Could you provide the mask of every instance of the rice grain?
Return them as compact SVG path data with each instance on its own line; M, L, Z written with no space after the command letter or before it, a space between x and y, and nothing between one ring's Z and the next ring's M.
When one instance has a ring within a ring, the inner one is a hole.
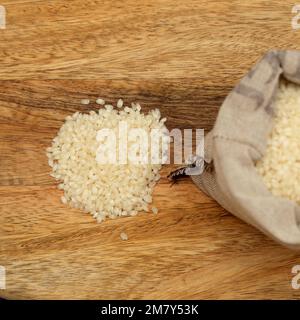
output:
M88 99L82 99L81 102L81 104L86 105L90 104L90 100Z
M98 98L96 101L97 104L101 105L105 105L105 100L101 98Z

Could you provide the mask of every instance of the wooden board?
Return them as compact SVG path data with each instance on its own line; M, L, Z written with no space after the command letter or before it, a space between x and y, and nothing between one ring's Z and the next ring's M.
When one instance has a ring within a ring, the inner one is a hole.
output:
M55 180L50 177L45 150L61 125L65 116L77 110L84 111L97 108L97 105L81 106L79 102L82 97L96 98L99 93L111 103L121 96L130 101L135 98L143 103L145 111L155 106L159 106L163 115L168 117L168 127L211 128L218 106L227 89L215 89L208 99L201 88L202 80L193 80L193 86L183 82L179 87L177 81L104 81L32 80L28 81L1 81L0 132L1 139L0 150L0 240L0 265L5 265L7 272L7 290L1 292L2 297L11 298L218 298L284 298L297 296L297 292L291 288L291 267L299 262L299 255L280 247L251 227L233 217L202 193L188 179L171 187L165 177L171 168L164 168L162 178L154 193L154 203L160 210L158 215L148 214L97 224L90 215L69 208L60 203L61 192L55 188ZM120 241L120 234L123 230L129 235L129 241Z
M300 32L291 30L292 1L221 1L143 1L37 1L2 1L7 9L7 29L0 32L0 265L5 266L7 274L6 290L0 290L0 297L24 299L62 298L115 299L139 298L148 299L255 298L300 298L300 291L292 288L292 267L300 262L300 255L276 244L256 230L229 214L214 201L200 192L189 179L171 187L165 179L170 167L163 168L162 178L154 193L154 202L160 210L158 215L146 214L97 224L91 216L60 204L60 193L49 173L45 150L56 133L66 115L78 110L85 111L97 105L81 106L79 100L88 97L93 100L100 95L112 103L121 96L127 101L138 100L146 108L159 107L168 120L168 127L211 129L221 103L236 82L265 51L271 48L299 48ZM128 234L129 240L125 242L118 237L123 230Z

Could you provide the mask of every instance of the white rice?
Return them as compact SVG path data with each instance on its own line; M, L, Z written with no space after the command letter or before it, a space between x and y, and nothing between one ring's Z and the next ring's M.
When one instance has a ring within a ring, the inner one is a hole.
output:
M149 134L151 129L166 130L158 109L152 110L147 114L140 113L140 108L120 110L114 109L112 105L105 105L105 107L96 112L92 111L88 114L76 113L67 117L65 122L54 139L51 147L47 149L47 154L52 171L51 175L60 182L58 188L64 191L64 195L61 199L62 203L67 203L73 207L90 213L100 223L108 217L113 218L124 216L134 216L140 211L149 211L148 205L152 202L152 192L155 185L160 178L159 172L162 164L134 164L129 161L125 164L101 164L95 160L98 147L98 143L96 139L97 133L100 129L109 128L117 133L119 121L126 121L129 128L144 128ZM131 145L128 141L128 150Z
M101 105L105 105L105 100L101 98L98 98L96 101L97 104Z
M124 107L123 106L123 100L121 99L119 99L117 103L117 107L120 108Z
M300 204L300 86L289 83L281 83L277 97L277 114L275 119L274 126L269 139L266 153L263 159L257 163L257 168L268 188L274 195L287 198Z
M82 99L81 102L81 104L86 105L90 104L90 100L88 99Z

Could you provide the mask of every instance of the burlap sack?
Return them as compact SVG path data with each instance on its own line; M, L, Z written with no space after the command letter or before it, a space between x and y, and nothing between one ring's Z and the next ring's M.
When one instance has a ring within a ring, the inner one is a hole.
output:
M255 164L265 153L268 135L272 128L274 116L276 112L274 98L281 76L292 82L300 84L300 51L277 51L273 50L267 53L241 81L228 96L221 107L213 130L205 138L205 161L209 166L211 170L205 170L202 175L191 176L198 187L217 201L226 209L241 219L254 226L269 236L288 247L300 249L300 208L295 202L273 196L268 190L256 170Z

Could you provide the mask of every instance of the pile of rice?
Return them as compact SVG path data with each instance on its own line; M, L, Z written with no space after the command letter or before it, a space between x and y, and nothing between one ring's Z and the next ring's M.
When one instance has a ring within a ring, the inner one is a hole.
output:
M275 120L274 126L269 139L266 153L262 160L257 163L257 168L268 188L274 195L287 198L300 204L300 87L294 84L282 82L277 95L277 114Z
M123 107L123 102L120 98L117 104L117 109L110 105L106 105L96 112L92 111L87 114L78 113L68 116L54 139L51 147L47 149L48 162L52 169L51 175L61 183L57 187L65 192L61 199L63 203L67 203L73 207L78 208L90 213L100 222L104 221L107 217L114 218L122 216L135 215L140 211L149 211L149 205L152 201L152 192L155 185L160 178L159 171L163 164L140 164L132 163L129 159L127 164L102 164L96 161L96 154L99 144L96 139L97 133L100 129L109 128L118 134L119 121L126 121L129 129L134 128L143 128L149 133L151 129L157 129L166 136L165 118L161 119L160 111L158 109L152 110L147 114L142 114L140 104L133 104L129 107ZM97 104L104 104L104 99L98 99ZM157 208L152 207L152 212L157 213ZM128 148L132 142L128 142Z

